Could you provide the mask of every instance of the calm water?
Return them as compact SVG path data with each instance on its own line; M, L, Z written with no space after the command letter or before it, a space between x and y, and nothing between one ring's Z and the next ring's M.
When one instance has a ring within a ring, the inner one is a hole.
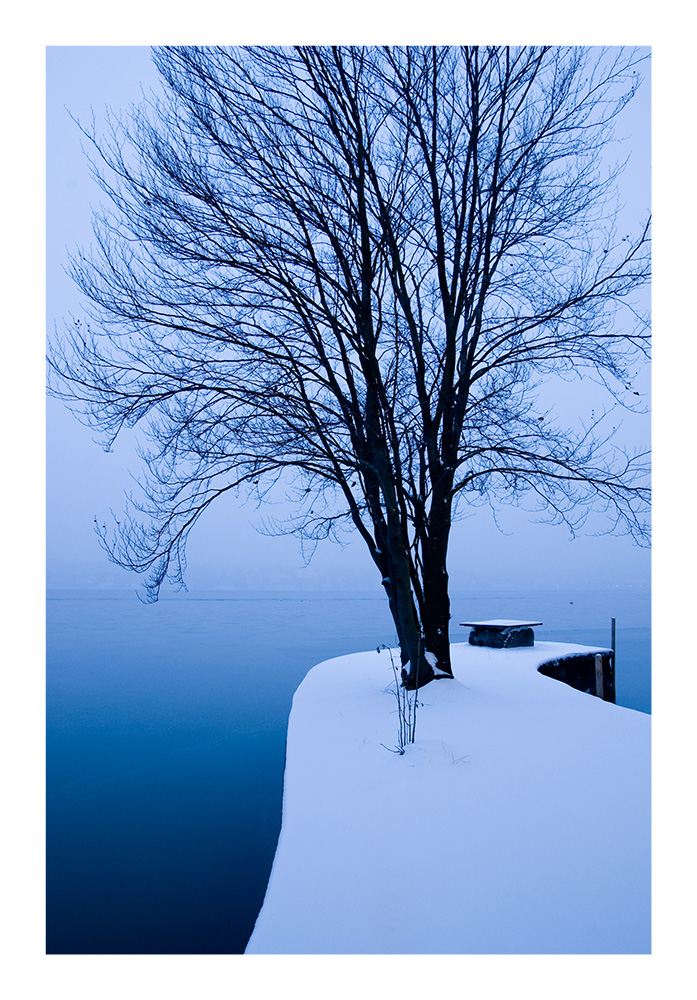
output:
M378 596L209 593L162 600L155 606L142 606L132 593L49 592L47 604L47 951L51 953L191 954L242 953L261 905L279 833L286 726L293 693L309 669L323 659L396 641L384 598ZM466 641L469 630L456 627L460 620L507 617L544 621L535 634L540 638L609 646L611 616L617 619L617 703L650 712L650 606L647 592L614 590L602 592L482 592L454 595L452 640Z

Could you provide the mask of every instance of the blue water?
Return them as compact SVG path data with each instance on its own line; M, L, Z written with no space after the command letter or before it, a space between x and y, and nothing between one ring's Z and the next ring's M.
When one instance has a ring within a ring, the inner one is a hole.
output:
M200 954L243 952L261 905L279 833L286 726L293 693L309 668L328 657L396 642L385 600L372 595L210 593L165 599L152 606L141 605L132 593L49 592L47 604L47 953ZM454 594L452 640L465 642L469 631L458 627L459 621L507 617L544 621L535 636L604 646L610 644L610 617L617 618L617 701L628 707L650 712L650 659L649 598L645 590L590 593L536 592Z

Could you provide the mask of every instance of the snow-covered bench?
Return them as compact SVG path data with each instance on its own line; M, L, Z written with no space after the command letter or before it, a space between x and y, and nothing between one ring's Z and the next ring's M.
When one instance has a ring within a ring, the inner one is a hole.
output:
M506 648L534 646L534 636L533 627L543 623L512 620L489 620L477 622L465 622L459 623L464 627L470 626L469 645L484 646L496 648Z

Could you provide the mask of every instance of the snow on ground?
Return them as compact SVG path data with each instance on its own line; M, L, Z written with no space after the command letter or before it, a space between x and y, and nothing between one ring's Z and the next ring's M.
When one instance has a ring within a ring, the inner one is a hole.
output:
M650 717L594 698L536 672L540 662L590 648L537 641L534 647L503 650L459 644L452 647L455 680L433 681L420 692L415 741L402 756L388 751L397 742L397 717L389 652L360 653L327 661L313 668L297 690L289 720L281 834L266 897L246 952L265 954L520 954L646 953L650 951Z

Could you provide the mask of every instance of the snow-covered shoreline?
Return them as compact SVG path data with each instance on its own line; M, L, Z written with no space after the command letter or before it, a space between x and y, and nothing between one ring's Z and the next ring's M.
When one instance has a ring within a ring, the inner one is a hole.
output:
M638 954L650 952L650 716L599 700L536 672L539 664L561 656L595 651L588 647L537 641L534 647L500 650L459 644L452 647L455 680L435 681L420 692L415 744L402 755L387 752L396 743L397 721L389 653L367 652L330 660L313 667L297 690L289 720L281 833L266 897L246 952L264 954Z

